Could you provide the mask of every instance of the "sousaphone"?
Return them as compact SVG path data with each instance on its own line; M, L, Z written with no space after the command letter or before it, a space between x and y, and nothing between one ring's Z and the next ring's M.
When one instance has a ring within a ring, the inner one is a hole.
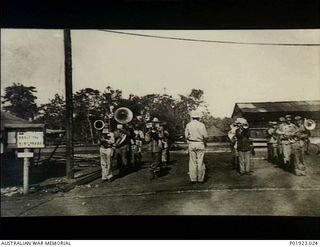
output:
M316 124L314 120L310 119L305 119L304 122L304 127L308 130L312 130L316 128Z
M121 124L126 124L132 121L133 117L133 115L132 111L128 108L124 107L121 107L117 109L114 114L114 119Z

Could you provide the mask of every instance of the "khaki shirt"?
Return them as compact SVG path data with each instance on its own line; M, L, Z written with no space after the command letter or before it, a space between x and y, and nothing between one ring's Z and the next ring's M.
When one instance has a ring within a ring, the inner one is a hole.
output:
M298 128L295 124L291 123L290 124L286 124L280 125L278 131L277 129L277 134L281 134L280 139L283 144L289 144L291 139L293 138L293 134L298 130Z
M188 141L203 142L207 137L207 133L206 128L204 124L197 120L193 120L187 124L185 131L185 136Z
M149 131L149 132L146 133L145 138L145 139L147 143L148 151L151 152L160 152L162 146L160 138L159 133L153 133ZM158 138L153 138L156 137Z
M115 142L115 140L114 133L110 132L106 134L103 134L106 136L108 136L108 139L105 139L103 135L101 136L99 140L99 143L101 147L106 148L111 148L112 146Z
M276 129L272 127L268 129L267 132L267 142L271 144L277 143L277 138L275 134L276 134Z

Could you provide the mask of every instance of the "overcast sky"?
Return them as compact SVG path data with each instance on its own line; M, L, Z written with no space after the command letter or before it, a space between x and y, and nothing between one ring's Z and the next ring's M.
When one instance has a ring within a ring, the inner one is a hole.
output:
M126 97L130 94L143 95L150 93L166 93L174 95L189 93L192 88L201 89L205 91L205 99L212 114L219 117L230 116L236 102L282 101L293 100L313 100L320 99L320 47L280 46L265 46L207 43L169 40L123 35L104 32L96 30L72 30L73 82L74 91L87 87L102 90L109 85L117 89L121 89ZM64 94L64 71L63 30L25 30L1 29L1 92L3 96L3 89L15 82L35 86L38 90L38 103L45 103L56 93ZM197 31L130 30L126 32L187 38L217 40L249 42L284 43L320 43L320 30L266 30L252 31L248 30L228 31L215 30Z

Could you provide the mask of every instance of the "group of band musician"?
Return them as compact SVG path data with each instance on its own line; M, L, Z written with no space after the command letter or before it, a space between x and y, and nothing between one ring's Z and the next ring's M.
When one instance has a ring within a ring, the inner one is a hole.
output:
M116 129L113 133L107 124L103 129L99 139L102 174L102 180L112 181L114 177L112 171L113 162L116 161L120 176L127 174L132 169L138 169L141 164L142 150L142 145L146 144L149 155L150 163L149 169L151 179L157 178L162 166L167 164L169 155L169 149L168 140L169 134L156 116L144 126L137 124L118 124ZM306 176L305 159L305 148L307 145L310 132L306 125L305 120L298 116L295 117L293 123L291 115L287 115L279 119L280 123L274 122L269 122L270 126L267 130L268 156L268 161L276 164L288 171L292 171L297 176ZM204 182L205 170L206 168L203 160L206 143L207 133L204 124L199 121L200 115L196 110L190 113L191 118L191 122L187 124L185 131L185 136L188 142L189 148L189 174L191 182ZM242 118L237 118L231 126L228 136L231 142L234 155L234 167L239 170L240 175L251 175L253 171L250 168L250 156L255 154L252 141L249 133L249 125L246 119Z
M291 172L297 176L305 176L306 174L305 158L306 148L309 141L310 129L314 128L315 122L311 120L304 119L300 116L295 116L293 122L291 114L284 117L280 117L279 122L273 121L269 121L269 127L266 131L267 143L267 160L271 163L275 164L287 171ZM241 175L244 174L249 174L250 166L250 149L254 154L252 143L250 140L248 124L244 118L237 118L231 127L231 129L228 134L229 138L231 142L234 155L234 168L239 170ZM244 145L243 140L247 140ZM248 148L243 149L245 145Z
M118 178L132 171L139 169L141 163L143 143L147 145L147 150L149 154L150 164L149 168L150 170L150 178L153 179L158 177L161 167L167 165L169 153L168 148L168 140L169 134L168 132L156 117L144 127L140 124L117 124L116 130L112 131L109 125L105 125L101 132L99 139L100 153L100 162L102 170L102 180L111 182L114 178L113 167L114 162L116 162L119 171Z
M267 129L268 153L267 157L268 161L277 165L283 168L284 170L292 172L298 176L306 176L305 158L306 148L308 144L309 140L310 131L306 128L305 124L305 120L300 116L295 116L293 120L291 115L287 115L284 117L280 117L278 123L274 121L269 122L269 128Z

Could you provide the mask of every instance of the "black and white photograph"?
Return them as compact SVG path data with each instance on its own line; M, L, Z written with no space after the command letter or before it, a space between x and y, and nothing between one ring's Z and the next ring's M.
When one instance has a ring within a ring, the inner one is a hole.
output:
M320 29L242 30L158 30L126 29L27 29L1 28L1 217L81 216L140 215L280 216L320 216Z

